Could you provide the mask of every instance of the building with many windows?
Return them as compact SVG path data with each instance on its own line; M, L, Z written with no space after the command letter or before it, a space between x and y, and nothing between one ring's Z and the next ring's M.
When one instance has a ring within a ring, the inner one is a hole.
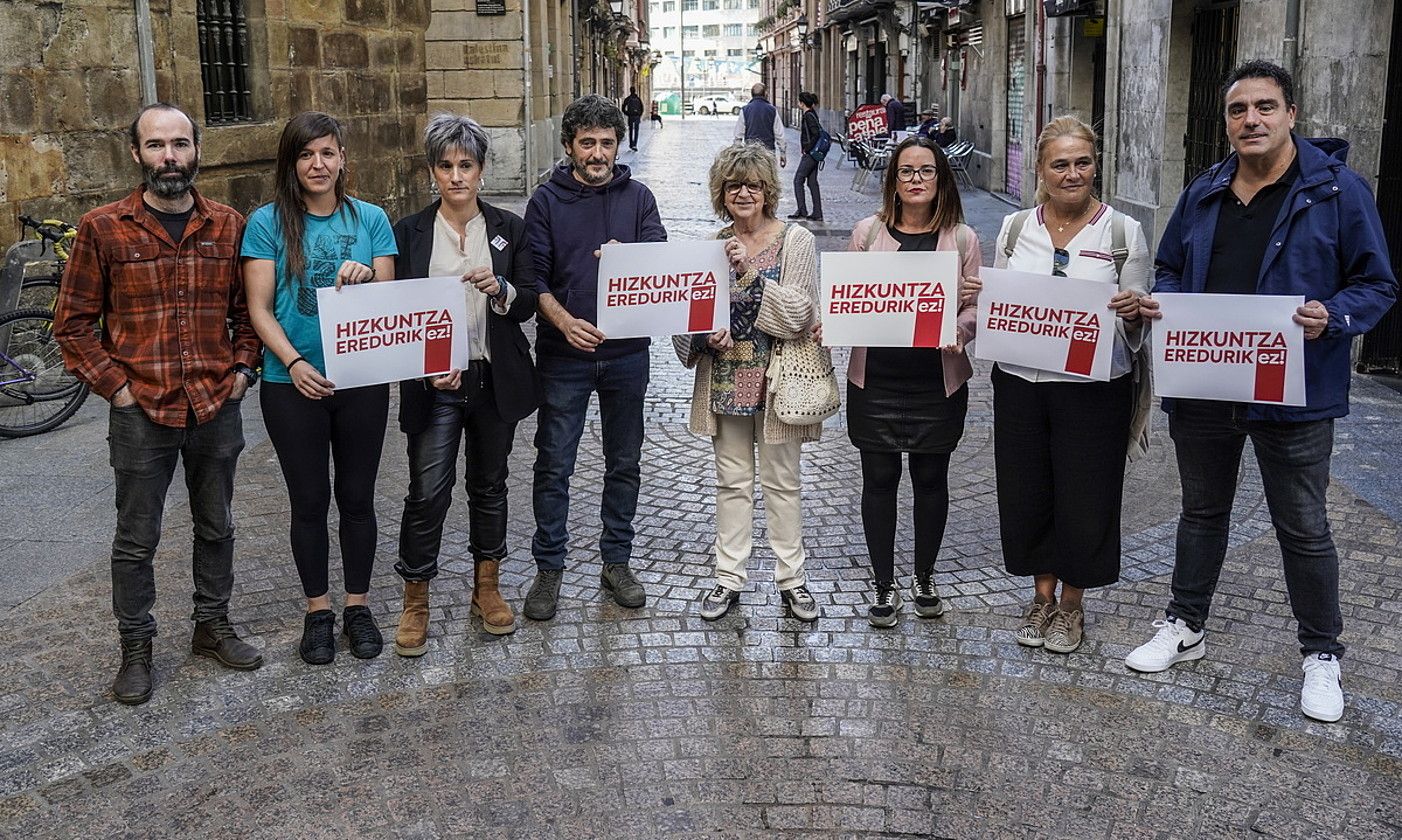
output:
M648 13L657 64L652 75L653 96L661 100L664 112L674 106L683 107L697 95L726 94L748 97L748 90L759 78L755 65L755 48L761 0L649 0Z

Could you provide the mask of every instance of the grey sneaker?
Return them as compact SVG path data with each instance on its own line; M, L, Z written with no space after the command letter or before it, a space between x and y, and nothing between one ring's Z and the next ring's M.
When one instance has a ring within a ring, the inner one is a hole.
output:
M1081 645L1083 638L1084 610L1079 608L1069 611L1058 608L1052 615L1045 633L1044 650L1061 654L1068 654L1074 651Z
M916 615L923 619L936 618L941 616L945 611L945 605L936 590L933 579L933 573L923 577L917 574L913 579L911 593L912 601Z
M1030 647L1042 647L1045 641L1044 634L1048 628L1052 615L1056 610L1055 602L1042 602L1034 599L1032 605L1028 608L1016 633L1016 640L1018 644Z
M556 613L563 570L539 569L524 602L523 613L532 620L545 621L553 618Z
M638 608L644 606L646 599L646 593L641 583L637 581L628 565L624 563L603 564L601 575L601 586L611 594L618 605L627 608Z
M882 583L878 582L875 586L875 599L868 612L868 620L872 626L880 628L889 628L894 626L898 623L901 600L900 592L895 582Z
M700 615L704 620L713 621L723 617L740 597L740 592L731 590L724 586L718 584L704 593L701 600Z
M819 615L819 609L806 584L780 591L781 598L793 616L800 621L809 622L815 621Z

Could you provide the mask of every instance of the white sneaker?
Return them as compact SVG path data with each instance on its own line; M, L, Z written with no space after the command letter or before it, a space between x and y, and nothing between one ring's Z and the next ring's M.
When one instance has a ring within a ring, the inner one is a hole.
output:
M1340 663L1336 657L1329 653L1313 653L1304 658L1302 666L1304 680L1301 692L1301 711L1305 716L1324 722L1334 722L1341 719L1344 709L1344 700L1341 685Z
M1204 631L1194 632L1182 619L1175 618L1154 621L1153 626L1159 629L1153 638L1130 653L1124 661L1129 669L1146 673L1162 672L1178 662L1200 659L1206 652Z

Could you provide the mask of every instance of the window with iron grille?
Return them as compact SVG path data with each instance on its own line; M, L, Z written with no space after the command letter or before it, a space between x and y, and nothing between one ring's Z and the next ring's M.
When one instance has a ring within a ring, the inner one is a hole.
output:
M197 21L206 123L213 125L253 120L249 77L247 25L243 0L197 0Z

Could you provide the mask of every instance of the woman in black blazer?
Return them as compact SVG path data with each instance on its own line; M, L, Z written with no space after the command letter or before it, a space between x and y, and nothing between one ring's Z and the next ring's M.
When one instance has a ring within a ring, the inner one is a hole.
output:
M425 132L427 162L442 199L395 224L396 277L461 276L468 307L469 365L448 375L401 381L400 426L408 437L410 485L403 513L397 571L405 580L404 606L394 647L401 656L420 656L427 650L428 582L437 574L442 532L456 478L455 465L462 442L466 441L465 471L469 505L470 547L475 569L471 606L489 633L506 634L515 631L514 613L498 592L498 567L506 555L508 461L517 422L535 410L542 400L540 383L521 324L535 314L537 299L531 279L533 263L522 218L478 200L489 141L481 126L467 117L441 113L430 120Z

